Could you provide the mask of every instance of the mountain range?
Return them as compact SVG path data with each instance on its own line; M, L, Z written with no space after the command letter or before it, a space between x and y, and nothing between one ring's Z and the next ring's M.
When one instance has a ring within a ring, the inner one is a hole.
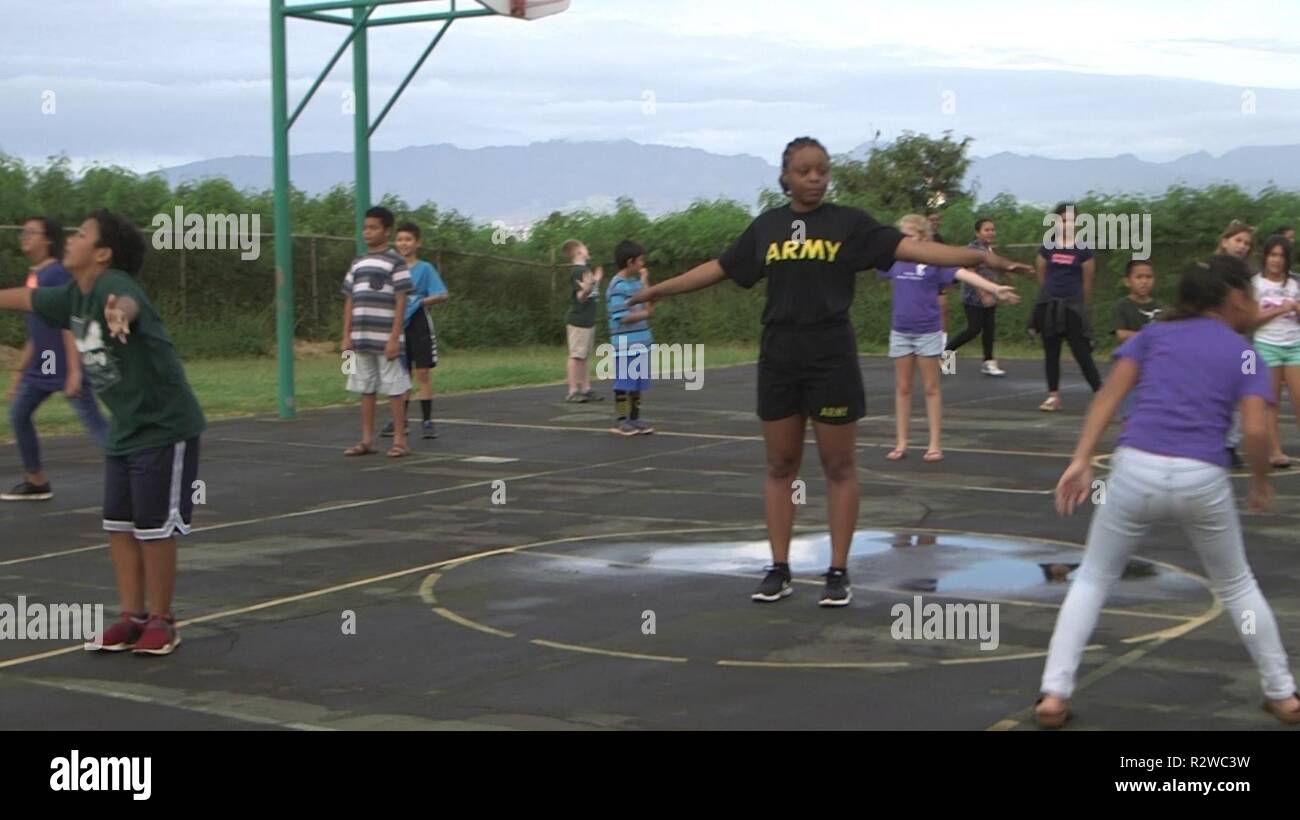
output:
M441 144L371 152L372 194L392 193L413 205L433 200L441 209L454 209L481 222L529 223L557 210L610 208L621 195L631 197L641 209L652 216L683 208L696 199L726 197L754 207L761 188L776 188L777 166L753 155L721 155L698 149L620 141L548 141L525 145L467 149ZM1104 158L1062 159L1005 152L974 158L965 183L983 202L1004 191L1025 202L1048 204L1092 192L1158 194L1176 183L1197 187L1229 181L1253 193L1268 185L1300 190L1300 149L1299 145L1241 147L1216 157L1202 151L1167 162L1146 161L1130 154ZM231 156L166 168L161 171L172 184L207 177L224 177L240 188L265 189L271 185L272 166L270 157ZM295 187L314 195L353 180L353 158L349 151L293 156L290 171ZM850 155L869 156L870 145L858 146Z

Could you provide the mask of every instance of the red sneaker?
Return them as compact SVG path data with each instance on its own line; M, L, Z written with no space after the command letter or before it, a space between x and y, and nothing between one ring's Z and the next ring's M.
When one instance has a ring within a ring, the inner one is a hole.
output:
M142 634L136 642L132 650L134 654L165 655L169 654L181 644L181 638L174 624L174 617L168 616L150 615Z
M143 634L146 622L145 618L133 616L123 611L118 620L104 630L102 642L86 642L83 647L88 651L96 651L100 650L114 652L124 651L132 648Z

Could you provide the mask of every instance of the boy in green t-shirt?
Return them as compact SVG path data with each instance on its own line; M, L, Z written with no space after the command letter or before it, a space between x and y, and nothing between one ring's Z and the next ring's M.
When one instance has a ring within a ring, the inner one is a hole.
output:
M1124 281L1130 293L1113 304L1111 313L1113 329L1118 341L1122 343L1135 334L1162 312L1163 308L1159 301L1152 296L1155 280L1154 267L1147 261L1134 259L1128 262L1125 270Z
M563 244L562 251L570 261L569 278L570 303L566 316L566 336L568 348L567 372L568 392L565 401L582 403L604 399L592 391L588 361L593 351L600 283L603 276L603 268L590 269L588 248L580 240L570 239Z
M1113 331L1120 344L1135 335L1163 311L1162 305L1152 294L1155 282L1155 269L1149 261L1133 259L1126 264L1124 281L1130 293L1113 304L1111 314ZM1117 422L1127 418L1135 401L1136 391L1130 391L1122 403L1116 418Z
M176 571L176 533L189 534L198 461L199 437L205 427L204 417L161 320L135 279L143 262L145 245L139 230L127 219L101 209L85 220L76 235L68 239L63 263L74 279L62 287L0 289L0 309L31 311L52 326L71 330L82 362L82 373L112 415L107 441L103 515L122 609L121 617L86 648L160 655L170 654L181 642L171 611Z

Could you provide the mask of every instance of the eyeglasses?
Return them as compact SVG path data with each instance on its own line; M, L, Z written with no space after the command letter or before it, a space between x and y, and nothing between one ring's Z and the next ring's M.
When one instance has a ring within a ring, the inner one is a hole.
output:
M44 237L45 235L43 229L33 228L24 228L21 232L20 236L39 237Z

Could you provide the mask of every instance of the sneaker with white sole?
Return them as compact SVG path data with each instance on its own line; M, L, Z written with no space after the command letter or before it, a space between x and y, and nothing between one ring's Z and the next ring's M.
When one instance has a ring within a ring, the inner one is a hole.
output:
M1006 372L1000 368L995 360L986 360L982 368L981 373L985 375L998 377L1005 376Z
M751 600L758 602L775 602L792 594L791 574L788 568L770 564L766 569L766 574L759 586L751 595Z
M143 633L147 622L147 616L122 612L117 621L105 629L101 639L97 636L91 636L97 639L84 644L84 648L89 651L99 651L118 652L132 649Z
M846 606L850 603L852 596L848 573L843 570L831 569L825 574L826 580L823 594L819 602L819 606L826 607L839 607Z
M37 485L25 480L17 485L11 490L0 495L0 500L7 501L43 501L52 499L52 489L50 484Z
M174 618L167 616L151 615L144 627L143 632L132 647L133 654L142 655L167 655L174 651L181 643L181 637L175 626Z

